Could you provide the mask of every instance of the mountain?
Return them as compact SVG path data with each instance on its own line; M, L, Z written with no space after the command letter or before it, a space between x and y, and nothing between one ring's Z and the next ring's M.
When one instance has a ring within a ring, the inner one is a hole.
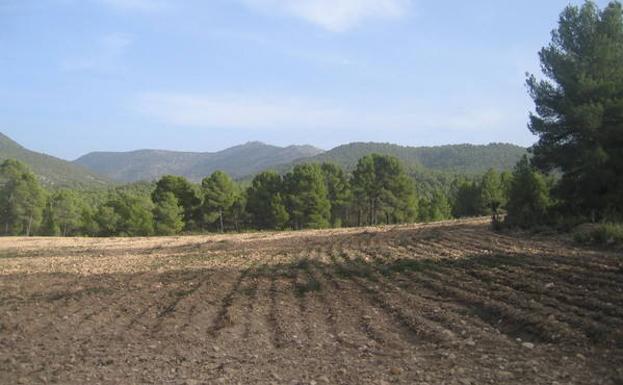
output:
M501 171L511 169L523 155L527 153L526 148L510 144L498 143L493 143L486 145L477 145L465 144L428 147L411 147L385 143L353 143L339 146L320 154L276 167L276 171L285 171L291 168L296 164L304 162L330 162L338 164L347 170L352 171L361 157L371 153L376 153L394 156L401 160L407 169L424 169L432 171L452 172L466 174L480 174L491 168Z
M110 180L95 173L85 168L67 161L48 155L32 151L23 147L5 135L0 132L0 162L6 159L15 159L27 164L30 168L38 177L43 184L47 186L80 187L92 187L105 186L112 183Z
M93 152L78 158L74 163L115 180L125 182L130 182L142 180L153 180L167 174L184 176L194 181L199 181L206 176L217 170L225 171L233 177L238 178L253 174L276 165L289 163L298 159L313 157L324 151L311 146L295 146L281 147L269 145L259 142L250 142L243 145L236 146L219 152L208 153L164 151L160 150L143 150L128 152Z

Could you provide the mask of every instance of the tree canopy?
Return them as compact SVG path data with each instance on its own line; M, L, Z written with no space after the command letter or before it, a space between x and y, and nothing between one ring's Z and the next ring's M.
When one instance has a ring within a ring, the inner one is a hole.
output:
M545 79L539 80L534 75L528 76L527 83L530 94L536 105L536 113L531 115L529 129L539 137L538 143L532 148L534 165L544 171L557 170L563 175L554 192L569 212L582 213L603 217L609 213L615 212L620 215L623 211L623 67L623 11L619 1L610 2L602 11L591 0L580 6L568 6L560 16L558 28L553 31L551 43L540 51L540 60Z

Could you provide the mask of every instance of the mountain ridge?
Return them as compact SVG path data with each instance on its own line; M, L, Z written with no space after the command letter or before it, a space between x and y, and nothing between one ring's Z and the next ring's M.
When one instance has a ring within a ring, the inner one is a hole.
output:
M15 141L6 135L0 132L0 163L6 159L15 159L28 165L44 185L60 187L73 187L77 186L88 187L102 187L113 183L113 181L92 171L68 161L49 155L30 150Z
M94 152L85 154L72 162L119 181L126 182L132 182L142 180L153 180L167 174L179 175L184 176L196 182L217 170L225 171L235 178L239 178L256 173L279 164L288 163L298 159L317 155L324 151L309 145L293 145L282 147L267 144L257 141L252 141L215 152L191 152L149 149L121 152Z
M90 186L101 186L118 182L153 181L167 174L185 176L196 183L216 170L225 171L237 180L248 180L259 172L271 169L284 174L298 164L329 162L337 164L347 171L352 171L361 157L371 153L396 156L409 171L428 172L446 172L474 175L482 173L488 169L509 170L528 150L523 147L506 143L492 143L484 145L464 144L413 147L388 143L366 142L355 142L341 145L325 151L310 145L293 145L281 147L257 141L253 141L214 152L190 152L159 149L144 149L122 152L97 151L86 154L71 162L29 150L0 132L0 159L13 158L26 162L45 184L67 186L77 185Z

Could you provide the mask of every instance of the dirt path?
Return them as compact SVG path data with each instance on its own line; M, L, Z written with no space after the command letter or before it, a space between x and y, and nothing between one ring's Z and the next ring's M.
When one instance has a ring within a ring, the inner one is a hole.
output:
M619 253L578 248L562 240L490 232L485 220L469 220L426 225L338 230L184 237L123 239L0 238L0 384L376 384L549 384L623 384L623 256Z

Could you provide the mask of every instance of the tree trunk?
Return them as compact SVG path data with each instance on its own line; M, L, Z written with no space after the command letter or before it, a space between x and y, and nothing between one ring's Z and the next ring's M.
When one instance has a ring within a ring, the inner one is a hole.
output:
M27 231L26 236L30 236L31 229L32 223L32 215L30 215L29 218L27 227Z
M224 231L223 214L222 209L219 209L220 223L220 232L223 233Z

